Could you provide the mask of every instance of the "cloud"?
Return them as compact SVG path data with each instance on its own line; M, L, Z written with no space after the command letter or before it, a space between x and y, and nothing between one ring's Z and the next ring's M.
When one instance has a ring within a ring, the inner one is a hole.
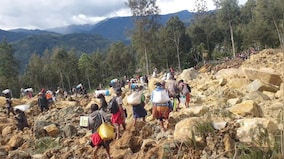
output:
M20 26L26 28L43 28L41 29L56 27L64 25L76 24L89 23L94 23L101 19L112 15L116 15L116 12L127 8L123 0L1 0L0 3L1 8L0 13L0 27L12 28L16 28Z
M116 16L131 16L130 9L126 5L127 0L0 0L0 29L13 29L17 28L38 29L46 29L74 24L90 24L95 23L105 18L108 18ZM194 5L195 0L157 0L157 4L162 14L172 13L183 10L193 11ZM208 9L214 9L213 0L207 0ZM248 0L240 0L240 3L244 4Z

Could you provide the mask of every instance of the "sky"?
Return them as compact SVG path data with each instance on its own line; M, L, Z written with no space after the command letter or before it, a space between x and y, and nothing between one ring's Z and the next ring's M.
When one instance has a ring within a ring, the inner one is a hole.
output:
M127 0L0 0L0 29L5 30L21 28L30 29L47 29L75 24L94 24L104 19L119 16L131 16L130 9L126 5ZM194 2L196 0L156 0L157 5L161 11L160 13L161 15L170 13L174 13L183 10L193 11L195 7ZM213 0L207 0L207 6L209 10L215 9L213 4ZM239 4L244 4L247 0L239 0Z

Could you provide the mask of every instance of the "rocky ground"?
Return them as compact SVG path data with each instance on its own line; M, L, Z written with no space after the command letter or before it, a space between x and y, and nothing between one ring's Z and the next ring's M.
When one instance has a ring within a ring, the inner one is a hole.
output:
M119 140L114 140L111 144L111 156L116 159L137 159L154 158L185 159L254 158L281 158L279 154L280 140L279 134L282 129L282 117L284 88L283 83L283 51L268 49L254 55L244 61L235 59L215 66L207 65L197 70L190 68L177 75L177 80L183 79L190 84L192 88L190 108L183 108L176 112L172 112L167 125L169 130L161 133L157 121L151 117L151 104L147 103L146 108L148 112L146 123L139 121L136 128L133 128L131 107L126 104L126 98L129 93L129 88L123 89L125 106L128 111L127 128ZM68 100L58 100L49 112L40 113L36 102L38 98L26 99L13 99L13 105L30 104L31 108L26 113L31 128L25 128L23 132L16 130L15 119L6 117L4 104L6 100L1 97L0 102L4 106L0 108L0 158L22 159L26 158L43 159L66 159L93 158L93 149L87 144L91 134L89 130L79 127L80 116L88 114L92 102L97 104L98 100L90 95L91 98L69 97ZM160 81L160 78L150 78L149 86L144 92L148 101L155 81ZM97 158L106 158L105 151L101 148L97 154Z

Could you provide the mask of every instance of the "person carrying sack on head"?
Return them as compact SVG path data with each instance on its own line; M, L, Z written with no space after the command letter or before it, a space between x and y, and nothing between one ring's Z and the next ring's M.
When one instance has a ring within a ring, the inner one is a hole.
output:
M91 107L91 113L88 118L88 128L92 131L91 142L90 144L93 148L94 146L94 158L96 155L96 153L98 149L102 146L105 148L107 154L107 158L110 159L111 159L110 152L110 144L111 140L103 140L101 136L98 131L100 130L98 130L105 120L105 122L110 122L110 119L108 118L106 113L101 108L99 111L99 108L97 104L92 104Z
M143 93L143 86L136 86L136 88L134 92L127 98L128 102L128 103L132 105L133 116L134 120L134 127L136 127L136 123L138 118L142 118L143 120L143 122L145 122L145 118L147 114L147 112L144 107L145 105L145 97Z
M24 131L22 130L26 127L30 128L29 127L28 122L25 114L22 110L18 109L15 109L16 116L15 117L15 118L17 122L17 125L16 123L18 130Z
M166 91L163 87L161 83L160 82L156 82L158 83L155 83L156 87L156 89L152 91L151 96L151 101L153 106L152 111L153 117L159 120L162 131L166 131L166 129L164 125L164 120L168 121L169 114L171 110L170 107L170 99Z

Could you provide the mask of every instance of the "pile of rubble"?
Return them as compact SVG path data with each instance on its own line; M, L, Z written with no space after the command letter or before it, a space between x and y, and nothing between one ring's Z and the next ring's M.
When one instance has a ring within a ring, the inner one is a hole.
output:
M160 131L158 122L151 117L151 105L149 101L150 94L153 89L153 83L161 80L157 78L150 78L148 89L144 91L147 103L145 107L148 113L146 123L138 121L136 130L133 126L132 119L132 107L126 104L126 99L130 91L127 87L123 89L125 106L129 115L127 119L127 128L120 139L111 141L111 156L116 159L173 158L203 159L212 158L239 158L250 155L255 158L259 155L267 157L278 155L272 153L279 141L277 138L282 128L280 119L283 106L283 51L269 49L253 55L245 61L235 61L213 67L209 72L202 73L192 68L188 69L177 75L177 80L182 79L189 83L192 89L190 108L183 107L177 112L171 112L168 124L168 129L165 133ZM99 102L96 98L79 98L75 100L59 100L48 112L40 113L37 104L37 97L30 99L13 99L13 104L30 104L31 108L26 113L31 128L25 128L23 132L16 130L15 119L6 117L4 108L0 110L0 158L38 158L43 159L93 158L93 149L88 143L91 133L88 129L79 127L79 117L89 113L91 104ZM97 154L97 158L106 158L105 150L100 149ZM4 104L4 98L0 97L0 102ZM106 97L108 101L112 97Z

